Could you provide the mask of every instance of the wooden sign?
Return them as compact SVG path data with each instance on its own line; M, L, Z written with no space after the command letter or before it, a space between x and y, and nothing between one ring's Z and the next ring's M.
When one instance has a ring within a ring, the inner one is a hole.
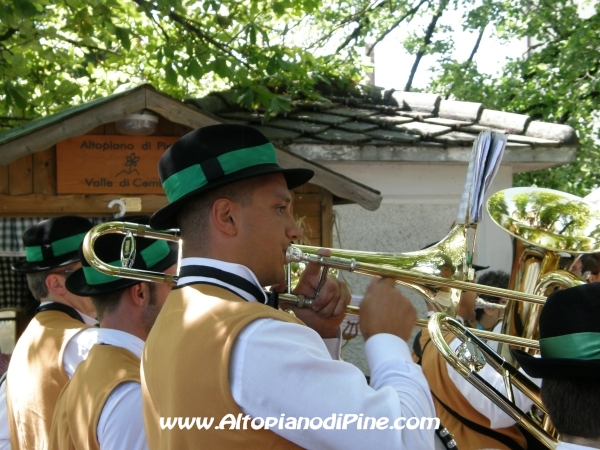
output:
M158 163L165 150L179 138L175 136L135 136L113 135L83 135L57 143L57 193L62 194L164 194L158 174Z

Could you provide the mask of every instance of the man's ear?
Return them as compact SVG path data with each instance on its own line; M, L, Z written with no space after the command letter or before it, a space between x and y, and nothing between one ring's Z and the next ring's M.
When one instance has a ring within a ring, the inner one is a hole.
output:
M212 213L211 215L215 226L217 230L228 235L233 236L238 233L237 212L239 208L238 204L226 198L222 198L215 201L212 208Z
M45 284L49 292L51 292L62 296L66 294L67 292L65 285L65 279L63 274L57 273L52 273L47 276L45 280Z
M146 282L142 282L128 288L131 300L135 306L142 307L149 301L149 288Z

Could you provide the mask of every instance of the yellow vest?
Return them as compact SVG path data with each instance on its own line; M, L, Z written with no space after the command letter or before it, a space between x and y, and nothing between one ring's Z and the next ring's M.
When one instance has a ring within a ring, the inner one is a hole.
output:
M490 420L474 409L449 378L445 359L439 353L432 342L427 343L430 339L429 331L424 329L421 336L420 342L423 353L421 362L423 371L432 391L437 416L442 424L453 435L459 449L470 450L488 448L504 450L511 449L495 439L477 432L465 425L453 416L448 411L435 397L461 416L490 430ZM515 424L514 426L506 428L495 429L495 431L509 437L518 443L522 448L527 448L526 439ZM443 336L448 344L456 337L451 333L447 333Z
M140 383L140 359L128 350L120 347L109 345L95 345L90 351L87 359L79 365L72 378L63 390L56 407L51 432L49 450L101 450L97 437L97 426L104 406L111 393L119 384L132 381Z
M6 390L11 446L12 450L44 450L48 448L48 441L55 405L62 390L68 381L68 376L63 367L63 355L66 344L76 333L88 326L60 311L46 311L36 314L18 341L11 358L6 380Z
M174 290L169 295L149 336L143 353L141 374L145 427L150 449L170 450L193 449L290 449L299 447L269 430L253 430L248 422L248 430L214 430L223 417L229 414L236 418L244 415L232 396L229 383L229 366L231 349L238 334L246 325L257 319L267 318L302 324L299 320L289 314L255 302L247 302L225 289L209 285L195 285ZM214 417L214 423L208 431L195 426L190 429L161 429L160 417L167 418L177 418Z

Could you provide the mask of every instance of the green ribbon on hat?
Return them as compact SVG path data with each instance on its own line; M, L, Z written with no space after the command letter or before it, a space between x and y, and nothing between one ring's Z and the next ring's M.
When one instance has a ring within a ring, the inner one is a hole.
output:
M53 256L57 257L78 250L79 246L83 241L87 233L82 233L54 241L50 244ZM43 261L44 259L42 251L42 246L33 246L31 247L25 247L26 257L26 262L34 262Z
M274 146L269 142L262 145L243 149L235 150L221 155L216 158L220 164L225 176L253 166L267 164L278 164L276 153ZM208 184L208 180L199 164L197 164L186 168L170 176L163 184L163 188L170 203L174 202L183 196Z
M154 266L169 256L170 252L170 248L167 242L163 240L158 240L139 252L146 266L149 270ZM87 284L92 285L106 284L117 281L121 278L100 272L90 266L82 266ZM121 260L108 263L110 266L122 268Z
M583 332L540 339L539 341L542 358L557 358L568 359L591 360L600 360L600 333L596 332Z

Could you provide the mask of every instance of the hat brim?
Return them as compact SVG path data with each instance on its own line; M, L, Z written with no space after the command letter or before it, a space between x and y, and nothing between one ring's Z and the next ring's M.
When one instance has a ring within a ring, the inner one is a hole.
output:
M143 281L125 278L120 278L112 282L95 285L91 285L87 284L84 273L82 268L73 272L66 280L66 286L67 290L76 295L84 297L97 296L112 293L137 284ZM172 250L167 257L152 267L147 269L156 272L162 272L178 262L178 251L174 250L177 244L169 244Z
M512 354L525 372L530 376L534 378L545 378L569 380L578 379L597 379L600 375L600 360L584 360L560 358L537 358L521 350L511 350Z
M175 213L189 200L199 195L223 186L254 177L280 173L284 176L289 190L302 185L307 182L314 176L314 172L309 169L285 169L272 165L263 165L261 166L253 166L229 175L221 177L219 180L210 183L185 195L155 212L150 219L150 226L155 229L163 230L178 227L176 220Z
M19 261L12 266L12 270L18 273L23 273L21 274L40 272L61 267L80 261L80 257L78 251L75 251L56 258L38 262L29 262L25 259Z

